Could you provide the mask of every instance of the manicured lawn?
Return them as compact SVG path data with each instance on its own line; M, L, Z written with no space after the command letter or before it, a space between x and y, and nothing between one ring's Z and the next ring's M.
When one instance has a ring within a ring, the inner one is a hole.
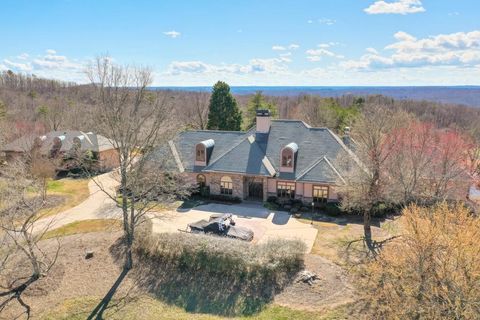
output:
M65 199L58 205L52 208L45 209L40 211L40 215L43 217L54 215L76 206L88 198L89 194L89 189L88 187L89 179L73 179L66 178L58 180L49 180L47 186L47 196L58 196Z
M130 301L120 300L111 300L110 307L104 314L104 319L132 320L136 319L149 320L159 319L200 320L220 320L224 319L237 320L322 320L347 319L342 309L332 311L325 313L300 311L274 305L267 306L264 310L257 314L252 316L236 317L224 317L212 315L189 313L178 307L169 305L151 297L146 295L134 298ZM100 298L90 297L83 297L65 301L61 303L55 308L40 318L43 320L78 320L87 318L90 313L100 301Z
M345 260L346 249L349 242L359 239L363 237L363 225L360 223L352 223L346 222L341 224L333 222L314 221L313 225L318 231L311 253L319 255L332 261L340 265L344 264ZM381 228L372 226L372 230L374 239L382 240L398 232L397 221L389 221L382 224ZM357 254L363 252L363 241L352 243L350 253L353 254ZM298 219L305 223L310 224L312 220L306 219Z
M122 223L120 220L112 219L93 219L87 220L77 221L52 230L47 231L43 237L43 239L66 236L75 234L95 232L108 231L117 231L122 229Z

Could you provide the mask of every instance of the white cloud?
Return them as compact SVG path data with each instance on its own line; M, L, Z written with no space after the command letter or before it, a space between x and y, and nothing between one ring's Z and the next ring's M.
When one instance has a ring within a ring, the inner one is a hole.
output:
M40 77L82 83L88 82L84 72L87 61L80 61L68 59L66 56L58 55L56 51L51 49L46 50L44 55L33 58L28 53L23 53L17 56L16 59L3 59L2 69L9 69L15 72L34 74Z
M313 20L307 20L308 25L309 24L312 24L313 22Z
M34 59L33 64L36 70L47 69L59 70L60 69L64 70L68 69L72 70L79 69L83 68L83 65L71 61L65 56L57 55L55 50L46 50L47 54L42 57Z
M319 61L324 57L328 57L342 59L345 57L341 55L338 55L330 50L325 49L331 46L330 45L326 46L325 45L327 44L320 44L318 45L319 49L310 49L306 51L307 57L308 60L314 62Z
M23 53L19 55L18 54L17 59L23 60L27 60L29 57L30 56L26 53Z
M416 68L430 66L444 66L471 67L480 64L480 31L476 30L471 32L461 32L449 34L442 34L421 39L419 39L405 32L398 32L393 36L397 41L385 47L386 53L393 52L387 55L381 55L377 50L367 50L368 53L363 56L358 60L352 60L344 62L343 66L349 69L367 69L371 70L385 68Z
M274 74L283 72L287 69L286 64L291 61L287 56L278 58L265 58L267 59L259 58L251 59L248 64L210 64L200 61L174 61L170 63L164 75L198 74L205 75L229 75L233 74L240 75L244 75L262 73Z
M424 12L426 11L422 4L421 0L399 0L391 2L387 2L382 0L383 1L377 1L372 4L364 10L367 14L400 14L404 15L408 14Z
M291 43L293 44L287 45L289 46L276 45L272 46L272 50L277 51L284 51L288 49L289 50L295 50L299 48L300 46L297 44Z
M374 48L368 47L370 48L366 48L366 51L369 53L374 54L378 54L378 51Z
M321 24L329 25L330 26L336 23L336 20L327 18L322 18L318 19L319 20L317 21Z
M32 70L32 67L30 63L26 63L14 62L7 59L4 59L3 61L6 67L17 70L21 72L28 72Z
M182 35L181 34L181 33L174 30L169 31L163 32L163 34L171 38L176 38Z
M341 44L338 42L329 42L327 43L321 43L317 45L317 47L322 48L328 48L339 45Z

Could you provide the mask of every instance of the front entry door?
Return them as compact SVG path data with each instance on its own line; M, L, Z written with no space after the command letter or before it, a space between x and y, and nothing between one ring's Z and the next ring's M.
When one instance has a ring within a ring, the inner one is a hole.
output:
M263 181L259 179L255 180L252 180L248 182L248 196L253 200L258 200L263 201Z

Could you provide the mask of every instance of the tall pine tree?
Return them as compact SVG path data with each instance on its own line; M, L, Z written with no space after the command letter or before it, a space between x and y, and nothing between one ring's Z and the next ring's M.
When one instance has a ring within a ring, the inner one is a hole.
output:
M261 109L262 110L266 109L270 111L270 114L274 119L277 115L277 108L275 104L267 101L263 95L261 91L257 91L253 97L252 97L247 106L245 123L245 128L248 130L256 124L256 111Z
M210 130L214 130L237 131L241 130L242 118L242 114L238 108L236 100L230 92L230 88L229 85L219 80L214 86L210 100L209 107L209 112L207 128Z

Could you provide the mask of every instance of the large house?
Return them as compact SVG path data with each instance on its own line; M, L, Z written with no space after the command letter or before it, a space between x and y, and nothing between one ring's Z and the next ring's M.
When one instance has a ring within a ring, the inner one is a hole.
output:
M78 152L89 153L92 158L96 160L101 169L111 169L118 166L118 153L109 139L100 135L90 132L69 130L65 131L52 131L42 135L38 135L32 134L23 136L15 140L4 146L1 151L6 162L34 152L38 155L47 158L58 158L63 159L64 166L68 166L68 161L69 155Z
M170 142L168 148L163 148L162 156L167 152L167 158L173 159L177 170L186 174L201 187L209 187L210 194L230 196L245 199L265 201L272 196L282 199L298 199L306 203L317 202L333 202L338 200L336 187L343 179L339 163L339 158L358 161L348 146L347 137L341 138L327 128L314 128L302 121L290 120L272 120L268 110L257 110L256 127L246 132L218 131L189 131L183 132Z

